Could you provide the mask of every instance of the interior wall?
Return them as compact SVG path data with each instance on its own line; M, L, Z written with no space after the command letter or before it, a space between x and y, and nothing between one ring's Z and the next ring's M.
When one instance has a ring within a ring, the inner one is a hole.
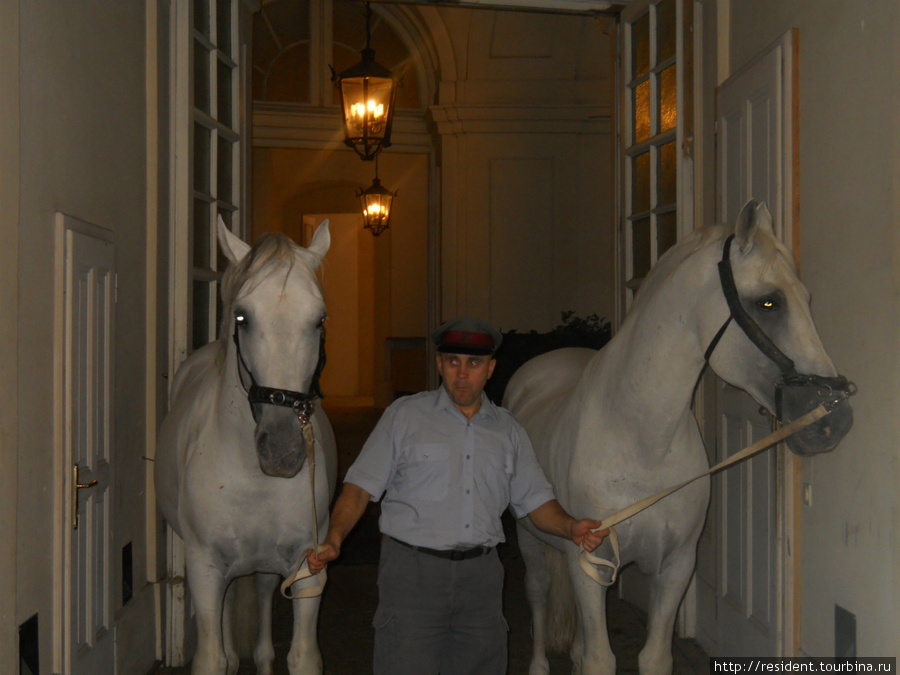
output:
M17 322L9 319L18 315L19 132L19 48L18 44L19 8L16 2L0 2L0 243L0 303L7 318L0 323L0 382L7 384L0 388L0 477L0 532L5 533L0 542L0 575L5 581L0 588L0 672L17 672L16 608L17 586L16 554L17 486L13 478L17 475L18 455L18 400L16 387L8 385L17 381Z
M615 47L615 21L606 18L448 8L439 9L453 47L457 79L440 81L438 104L429 109L439 136L441 164L441 311L443 318L465 313L483 316L502 329L548 330L559 324L562 311L573 310L582 317L594 313L611 319L614 315L615 152L613 127Z
M900 602L895 584L900 575L898 513L898 427L896 412L900 363L898 359L898 237L900 158L898 143L900 60L898 5L892 2L805 2L801 0L758 0L730 3L730 66L734 71L791 27L799 27L800 171L800 275L813 297L812 311L822 339L838 370L857 383L860 392L853 400L855 426L833 453L802 460L802 480L812 487L812 503L802 507L800 649L811 656L835 655L835 604L856 615L858 656L894 656L900 643Z
M390 222L390 228L374 239L374 378L373 387L376 405L385 406L393 399L386 364L389 338L424 338L428 331L427 296L429 157L427 153L404 153L388 149L381 153L378 162L378 174L384 186L397 193ZM333 213L358 214L361 209L355 193L370 186L374 177L374 162L363 162L351 150L314 150L302 148L258 147L253 148L252 222L254 239L267 230L282 232L300 242L304 215ZM340 274L341 270L328 268L325 274Z
M53 500L54 430L51 423L54 397L54 277L54 217L60 211L114 231L119 271L115 365L116 369L114 459L116 463L115 507L116 517L112 557L115 563L116 619L121 622L146 595L145 496L145 448L146 308L146 178L145 3L25 2L3 4L4 11L17 3L19 14L18 34L12 36L19 48L19 212L18 225L19 259L19 303L28 310L17 313L19 437L28 441L19 445L18 460L17 623L39 613L41 669L51 671L59 645L53 642L54 593L54 521L61 506ZM121 549L128 541L133 543L135 600L121 610ZM136 627L153 636L153 613L152 604L144 605ZM128 652L128 663L148 670L156 653Z

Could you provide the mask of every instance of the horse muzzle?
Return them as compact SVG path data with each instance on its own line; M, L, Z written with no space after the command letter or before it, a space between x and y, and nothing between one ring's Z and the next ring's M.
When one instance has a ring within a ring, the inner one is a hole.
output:
M856 386L845 377L841 376L829 377L793 373L783 377L776 387L776 415L781 422L788 422L798 418L824 403L832 412L787 438L785 442L790 450L798 455L809 456L833 450L853 425L853 412L848 400L856 391Z
M301 422L292 409L262 404L257 415L258 421L254 435L259 465L264 474L271 477L292 478L300 471L307 457L308 449Z

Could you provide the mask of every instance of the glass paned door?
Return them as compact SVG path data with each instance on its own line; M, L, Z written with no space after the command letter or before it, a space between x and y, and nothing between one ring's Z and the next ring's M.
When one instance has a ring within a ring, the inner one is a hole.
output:
M692 113L686 103L694 99L684 93L693 86L692 40L693 0L661 0L633 6L623 14L622 99L624 103L623 163L624 181L624 269L625 309L629 307L642 281L652 266L678 239L683 217L679 210L679 176L685 136L692 131Z

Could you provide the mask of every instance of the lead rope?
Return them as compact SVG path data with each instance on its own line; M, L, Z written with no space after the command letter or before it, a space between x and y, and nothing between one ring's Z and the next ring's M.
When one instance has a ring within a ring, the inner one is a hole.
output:
M283 581L280 589L283 596L291 600L295 599L316 597L322 594L327 579L327 575L324 569L317 575L312 574L308 568L308 557L314 550L310 548L305 551L292 574ZM318 522L316 504L315 477L315 439L312 424L308 419L305 423L301 417L302 428L308 451L308 466L310 478L311 500L313 519L312 523L313 541L316 551L320 551L318 532ZM295 582L312 576L317 576L319 582L317 586L302 587L297 594L292 595L289 591Z
M602 586L611 586L616 580L621 560L618 537L613 526L630 518L692 482L727 468L752 456L779 442L815 422L831 412L831 408L824 403L805 415L784 426L697 476L636 502L601 521L601 526L591 531L596 532L609 529L609 538L613 548L615 562L598 557L585 550L583 544L579 546L579 563L582 569L589 577ZM595 566L611 568L613 572L609 582L603 579Z

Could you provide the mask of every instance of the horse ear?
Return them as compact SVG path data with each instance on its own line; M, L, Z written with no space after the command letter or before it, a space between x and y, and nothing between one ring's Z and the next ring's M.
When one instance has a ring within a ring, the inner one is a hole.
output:
M755 199L751 199L744 206L739 214L735 228L735 237L742 253L748 253L752 247L757 233L761 230L772 234L774 230L771 215L765 203L759 202Z
M251 247L230 231L221 216L218 216L217 234L220 246L227 259L233 264L239 263L247 253Z
M308 248L309 251L315 254L320 262L324 257L330 247L331 241L329 225L329 220L325 219L318 227L315 232Z

